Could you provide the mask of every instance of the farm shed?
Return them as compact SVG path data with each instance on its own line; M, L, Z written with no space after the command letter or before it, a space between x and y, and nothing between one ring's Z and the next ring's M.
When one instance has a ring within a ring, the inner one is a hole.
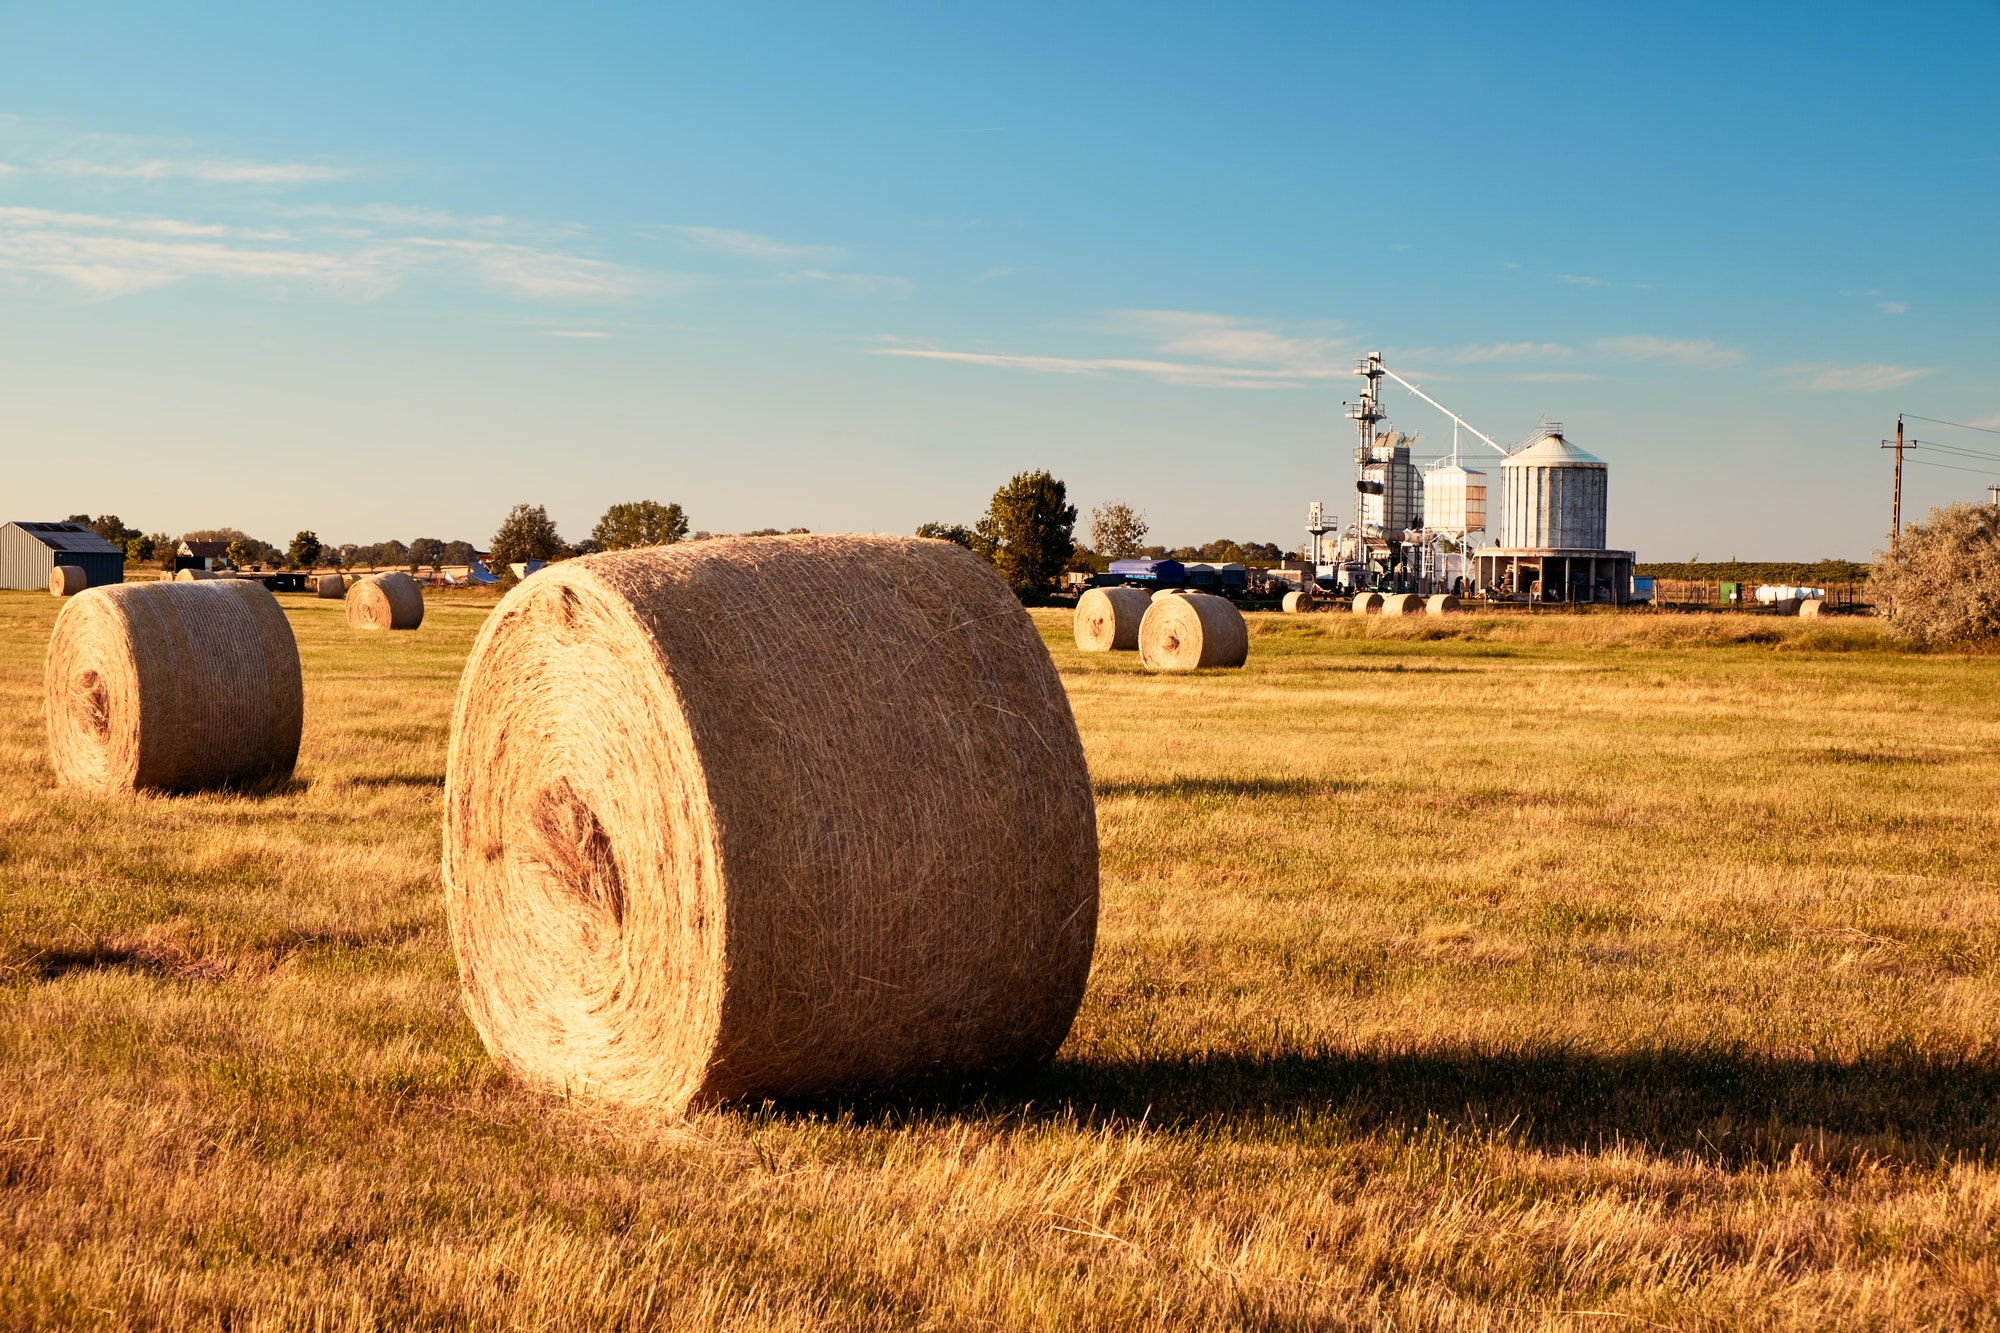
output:
M13 521L0 526L0 587L24 590L47 590L52 570L59 564L84 568L91 587L124 582L124 551L81 523Z
M208 540L196 541L182 540L174 554L173 568L176 572L183 569L215 570L229 566L227 542Z

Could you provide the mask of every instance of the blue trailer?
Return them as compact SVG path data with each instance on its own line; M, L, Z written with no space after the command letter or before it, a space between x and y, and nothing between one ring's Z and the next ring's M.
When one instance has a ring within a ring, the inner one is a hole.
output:
M1188 582L1187 568L1180 562L1169 559L1125 559L1111 562L1109 573L1118 576L1123 583L1151 589L1186 586Z

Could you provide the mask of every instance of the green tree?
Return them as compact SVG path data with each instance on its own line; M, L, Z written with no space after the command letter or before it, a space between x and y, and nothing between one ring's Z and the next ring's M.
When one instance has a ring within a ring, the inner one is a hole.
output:
M1145 537L1149 530L1144 513L1136 510L1123 501L1112 501L1091 511L1091 547L1095 554L1113 560L1133 558L1143 549Z
M232 567L242 569L253 563L253 550L244 540L239 539L231 541L225 554Z
M492 571L504 582L512 581L512 564L533 561L552 561L562 558L566 549L555 525L542 505L516 504L492 539L490 546Z
M1941 509L1932 508L1925 522L1907 525L1893 554L1879 554L1869 577L1870 595L1897 635L1927 643L1955 643L2000 637L2000 506L1960 503Z
M689 520L679 503L660 504L651 500L612 504L594 527L589 540L605 551L667 545L687 539L689 532Z
M914 535L919 538L952 542L970 550L975 549L975 535L972 529L960 524L949 524L934 522L927 522L920 525L915 531Z
M323 545L314 532L303 529L295 535L290 544L287 555L287 564L289 568L310 570L317 565L324 549Z
M414 540L408 548L407 555L411 572L415 573L419 566L429 566L435 573L442 568L445 544L441 539L421 537Z
M446 544L441 554L442 564L457 566L461 565L470 567L476 556L475 548L468 542L456 540Z
M1066 502L1066 485L1045 471L1018 474L994 493L987 512L975 530L975 540L992 543L992 559L1004 577L1018 589L1041 590L1054 582L1073 553L1077 509Z
M127 561L134 564L142 563L153 559L156 549L154 537L142 534L132 537L123 543Z

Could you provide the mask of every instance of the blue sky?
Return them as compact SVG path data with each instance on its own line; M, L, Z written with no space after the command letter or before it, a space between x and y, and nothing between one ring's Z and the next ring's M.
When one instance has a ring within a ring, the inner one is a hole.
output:
M9 460L9 518L111 511L150 531L232 524L277 541L306 526L331 540L487 537L513 501L544 502L572 538L615 500L680 500L700 527L907 531L926 519L970 520L1009 473L1047 466L1083 508L1119 497L1146 510L1160 540L1296 540L1310 500L1351 508L1350 364L1371 349L1503 443L1551 416L1611 465L1611 540L1652 559L1865 557L1887 528L1887 460L1876 447L1900 411L2000 429L2000 5L1618 6L149 6L0 3L0 438ZM1913 465L1905 509L1985 496L1986 475ZM1449 422L1392 389L1393 425L1448 446ZM1916 424L1914 435L2000 454L2000 436Z

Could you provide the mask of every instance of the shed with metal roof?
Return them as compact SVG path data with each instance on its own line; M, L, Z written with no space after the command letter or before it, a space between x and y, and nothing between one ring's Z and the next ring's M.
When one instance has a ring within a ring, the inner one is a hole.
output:
M56 565L79 566L85 571L90 587L124 582L124 551L80 522L11 521L0 527L0 588L23 590L45 590Z

